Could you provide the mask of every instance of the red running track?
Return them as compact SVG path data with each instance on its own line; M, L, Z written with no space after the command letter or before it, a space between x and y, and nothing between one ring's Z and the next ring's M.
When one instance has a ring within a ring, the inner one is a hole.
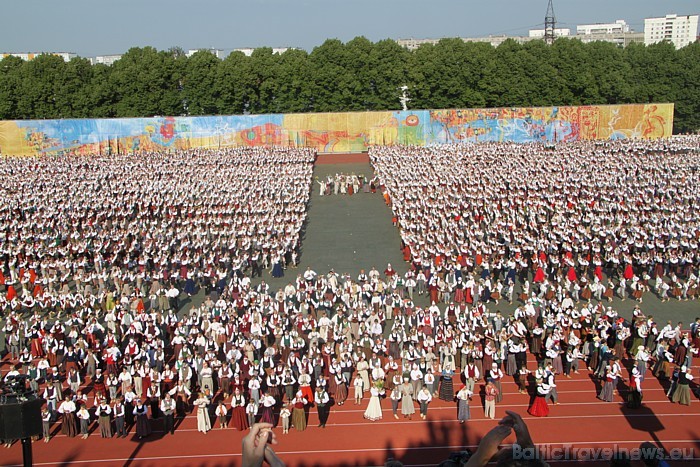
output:
M456 405L435 399L429 408L428 420L424 421L416 414L412 420L392 418L389 400L382 401L385 417L379 422L369 422L362 417L368 398L359 407L350 400L343 406L334 406L326 429L319 428L315 409L310 410L307 430L283 435L280 428L275 429L279 443L275 449L289 466L350 466L381 465L390 457L400 460L407 465L434 465L448 457L450 453L467 447L473 450L482 436L496 424L497 420L486 419L477 395L470 404L472 419L462 425L456 422ZM685 449L687 454L700 458L700 416L697 411L698 400L688 407L669 402L662 384L649 373L643 387L645 391L643 408L634 410L625 408L622 397L617 395L614 403L601 402L596 397L596 384L585 371L568 379L560 375L557 381L560 405L550 406L550 416L546 418L533 418L526 413L530 396L517 393L517 386L510 380L503 382L504 399L497 407L497 417L503 416L505 410L514 410L524 416L536 443L553 447L571 446L575 448L604 448L615 444L623 448L635 448L645 441L655 440L668 450L676 448ZM130 437L126 439L101 439L97 430L86 440L57 435L47 444L40 441L33 444L35 465L79 464L149 466L173 465L206 466L240 465L240 442L244 434L232 429L221 430L218 426L206 434L196 432L196 417L192 415L179 421L175 435L162 435L159 422L153 421L155 433L142 442ZM21 445L17 443L7 450L0 449L3 465L20 465L22 461ZM505 443L515 442L511 436Z

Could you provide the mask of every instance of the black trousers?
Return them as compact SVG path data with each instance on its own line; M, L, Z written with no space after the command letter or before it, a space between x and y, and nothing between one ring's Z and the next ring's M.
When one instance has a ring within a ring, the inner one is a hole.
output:
M330 407L326 404L322 406L318 404L318 411L319 421L321 425L325 425L329 417Z
M172 412L168 414L164 414L163 424L165 433L169 433L173 434L174 432L174 416Z

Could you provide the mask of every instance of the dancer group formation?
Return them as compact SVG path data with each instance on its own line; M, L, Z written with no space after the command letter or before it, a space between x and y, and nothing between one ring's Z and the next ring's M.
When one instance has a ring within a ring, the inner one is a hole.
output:
M457 403L460 423L470 419L469 405L478 384L485 384L485 415L494 418L504 376L514 377L522 393L534 382L531 415L547 416L550 402L557 403L556 378L591 370L602 382L599 398L610 403L618 381L629 371L629 405L638 408L649 368L659 378L672 378L671 401L691 404L692 362L700 347L700 326L696 323L660 323L643 312L643 300L653 295L663 300L694 300L698 293L700 160L699 137L679 137L660 141L579 142L548 147L540 144L494 144L372 148L369 153L376 177L342 176L320 183L320 194L342 193L381 192L401 236L404 265L365 269L357 276L335 271L296 270L286 286L274 291L260 276L284 277L298 265L302 227L313 187L314 151L286 148L201 150L102 157L5 158L0 163L4 183L0 190L0 295L5 343L3 385L18 381L44 398L44 440L48 442L57 422L66 436L87 435L96 420L102 437L125 436L134 425L137 437L151 434L151 418L162 418L165 433L174 433L174 419L196 410L199 430L206 433L216 423L243 431L260 419L283 429L306 430L309 406L317 407L320 426L325 427L332 407L368 403L365 419L381 420L383 399L390 399L394 418L413 417L416 402L424 419L433 397ZM623 300L638 300L632 319L620 318L615 305ZM511 315L497 311L501 299L518 305ZM527 352L536 356L537 368L527 366Z

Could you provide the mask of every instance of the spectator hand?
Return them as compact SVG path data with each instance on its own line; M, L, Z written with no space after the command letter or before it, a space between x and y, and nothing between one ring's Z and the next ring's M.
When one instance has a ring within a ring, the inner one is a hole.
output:
M485 465L495 456L499 449L499 446L503 441L507 437L511 434L511 427L504 424L499 424L487 433L480 441L478 449L470 458L466 466L480 466Z
M275 454L270 445L278 443L271 429L273 425L266 423L257 423L251 427L249 434L244 437L242 441L242 467L257 467L262 466L264 460L267 460L269 464L276 467L285 465Z
M507 426L512 428L516 435L516 442L523 447L531 447L535 445L532 440L527 426L522 418L518 413L511 411L506 411L506 416L499 423L499 425Z

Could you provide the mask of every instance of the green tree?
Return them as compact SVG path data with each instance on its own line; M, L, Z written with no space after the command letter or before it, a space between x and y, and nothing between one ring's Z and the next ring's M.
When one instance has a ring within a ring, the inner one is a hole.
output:
M91 117L96 118L111 118L116 116L115 104L117 100L117 91L111 75L113 67L102 64L95 64L92 69L92 80L87 90L85 91L88 95L91 111Z
M309 56L312 99L310 110L317 112L338 112L356 110L363 104L358 102L354 93L360 89L361 85L354 70L350 70L346 68L348 62L345 45L339 39L329 39L313 50Z
M57 77L62 75L66 64L62 58L54 55L43 54L22 65L20 92L20 98L17 105L17 113L20 118L27 119L44 119L63 118L56 105L57 97L57 90L54 84Z
M607 42L597 41L587 45L590 61L591 72L595 79L600 99L597 103L602 104L618 104L632 102L634 97L629 81L631 70L629 64L625 59L624 50L620 47L614 44Z
M677 74L673 77L674 81L674 88L683 91L677 93L674 100L675 104L675 108L674 131L681 133L696 133L700 132L700 43L696 42L677 51L678 63L678 69Z
M158 52L152 46L143 48L133 48L123 55L120 60L114 63L111 77L115 86L116 96L115 110L116 116L121 117L180 115L184 112L181 92L181 78L177 60L172 53L165 51Z
M188 115L212 115L218 113L218 97L216 86L215 86L219 67L221 62L215 55L208 51L198 51L190 57L185 59L182 82L183 84L182 95Z
M217 107L220 113L225 114L243 114L249 106L249 97L244 81L246 76L249 75L250 61L242 52L233 52L226 57L219 65L217 71L216 78L213 90L217 98Z
M410 95L409 60L409 52L393 40L387 39L375 43L370 51L368 73L360 79L366 79L369 86L370 93L365 105L366 110L397 110L402 108L399 99L401 94L400 87L409 86Z
M482 76L490 61L489 56L493 48L488 44L465 43L462 39L442 39L435 45L423 45L414 52L410 62L411 66L408 72L411 83L411 107L416 108L429 108L434 109L471 107L484 105L485 101L482 91L484 84Z
M271 110L275 113L300 112L305 112L309 110L311 102L311 92L308 53L302 50L290 49L281 54L277 70L278 79L277 90L274 102L274 106Z
M551 48L544 41L534 40L524 44L518 53L523 75L522 81L525 88L525 94L523 97L528 106L548 106L560 104L559 96L563 89L563 84L558 78L558 73L556 68L552 65Z
M673 102L678 92L685 91L678 88L679 82L678 77L682 69L676 61L677 51L673 45L667 42L663 42L649 46L638 44L631 44L625 50L625 55L631 71L631 81L632 90L636 103L667 102Z
M259 114L274 112L276 105L275 101L278 93L278 67L279 55L274 53L271 47L255 48L250 58L250 63L249 74L245 78L243 82L250 99L248 110L252 113Z
M18 111L18 102L22 99L21 88L24 61L18 57L8 56L0 61L0 119L13 119L20 118Z
M590 59L587 45L578 40L560 38L554 42L551 47L553 65L558 72L561 82L566 83L566 88L562 90L562 105L581 105L600 104L602 100L599 95L595 77L590 65Z
M527 55L522 52L522 46L513 40L509 39L502 43L494 50L493 57L486 65L484 72L484 79L482 79L479 88L484 95L486 107L518 106L527 103L527 96L532 94L529 89L531 84L526 80L523 61Z
M93 68L89 60L84 58L73 58L62 67L61 73L56 76L54 82L56 111L63 118L88 118L93 115L93 111L90 100L89 88L92 81Z

